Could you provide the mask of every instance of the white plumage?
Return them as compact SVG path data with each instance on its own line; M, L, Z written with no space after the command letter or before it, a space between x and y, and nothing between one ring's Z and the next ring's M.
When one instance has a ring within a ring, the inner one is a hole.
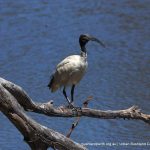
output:
M59 88L63 86L70 86L75 85L81 80L85 73L87 68L87 61L86 57L83 57L79 55L71 55L73 56L69 56L63 60L57 65L56 70L54 74L54 76L53 83L51 87L51 91L54 92Z
M91 36L86 34L82 34L84 35L80 35L79 40L80 45L81 49L81 54L79 55L75 55L69 56L67 57L58 64L55 71L52 75L49 83L48 86L51 90L51 92L55 92L58 89L63 86L64 87L63 92L63 93L69 104L70 105L72 105L75 85L79 83L80 79L81 80L85 73L88 65L87 60L87 52L85 46L86 44L89 40L98 42L99 43L103 46L105 45L100 41L94 37ZM66 86L72 86L71 91L71 101L68 97L65 90Z

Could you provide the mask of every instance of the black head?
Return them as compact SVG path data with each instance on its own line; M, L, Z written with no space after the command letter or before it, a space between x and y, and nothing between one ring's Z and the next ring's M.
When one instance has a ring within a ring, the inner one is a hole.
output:
M102 46L105 47L105 45L98 39L90 35L86 34L82 34L81 36L80 34L79 41L81 48L81 50L85 51L82 49L85 49L85 45L89 42L87 41L94 41L98 43Z

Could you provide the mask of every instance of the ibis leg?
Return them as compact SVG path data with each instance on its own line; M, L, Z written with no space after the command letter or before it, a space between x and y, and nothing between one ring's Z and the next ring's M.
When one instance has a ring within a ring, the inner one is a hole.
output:
M73 102L74 98L74 93L75 85L72 85L71 92L71 104Z
M65 86L63 89L63 94L68 102L70 105L71 103L66 93Z

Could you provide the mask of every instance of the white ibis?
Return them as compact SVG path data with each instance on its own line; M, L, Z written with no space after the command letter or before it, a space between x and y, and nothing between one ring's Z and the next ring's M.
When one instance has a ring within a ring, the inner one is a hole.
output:
M81 48L81 52L80 55L72 55L67 57L58 64L55 71L51 76L51 77L50 81L48 85L49 89L51 89L51 92L54 92L61 87L63 87L63 94L68 102L69 104L69 106L73 106L74 95L74 91L76 84L78 84L80 80L81 80L85 73L88 65L87 60L87 52L85 46L88 41L93 41L97 42L103 46L104 48L105 46L101 41L94 37L87 34L81 34L79 38L79 43ZM68 97L65 90L67 86L72 86L71 89L71 101Z

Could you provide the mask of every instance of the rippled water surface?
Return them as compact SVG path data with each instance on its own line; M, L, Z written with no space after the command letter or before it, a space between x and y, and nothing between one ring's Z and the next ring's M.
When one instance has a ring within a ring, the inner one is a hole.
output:
M75 103L80 106L86 97L90 95L94 97L89 106L93 108L107 110L125 109L133 105L137 105L146 113L150 113L150 31L150 0L114 0L110 1L102 0L76 0L72 1L66 0L32 0L28 1L24 0L0 0L0 76L17 84L23 87L35 101L45 102L50 99L54 100L55 105L65 104L66 102L60 90L53 94L49 92L47 85L50 75L59 61L70 54L78 54L80 49L78 42L78 38L81 33L88 33L100 38L106 44L106 48L101 48L98 44L90 42L87 46L89 67L87 73L75 90ZM98 143L105 142L150 142L150 130L149 126L141 121L125 120L106 120L87 118L82 118L78 126L73 133L71 138L80 143L94 142ZM23 142L23 137L1 112L0 117L0 150L26 150L30 148ZM37 114L29 113L30 116L42 124L60 132L66 134L74 119L70 118L52 118ZM134 149L138 150L145 149L150 149L150 146L140 146L109 147L89 146L88 148L92 150L103 149Z

